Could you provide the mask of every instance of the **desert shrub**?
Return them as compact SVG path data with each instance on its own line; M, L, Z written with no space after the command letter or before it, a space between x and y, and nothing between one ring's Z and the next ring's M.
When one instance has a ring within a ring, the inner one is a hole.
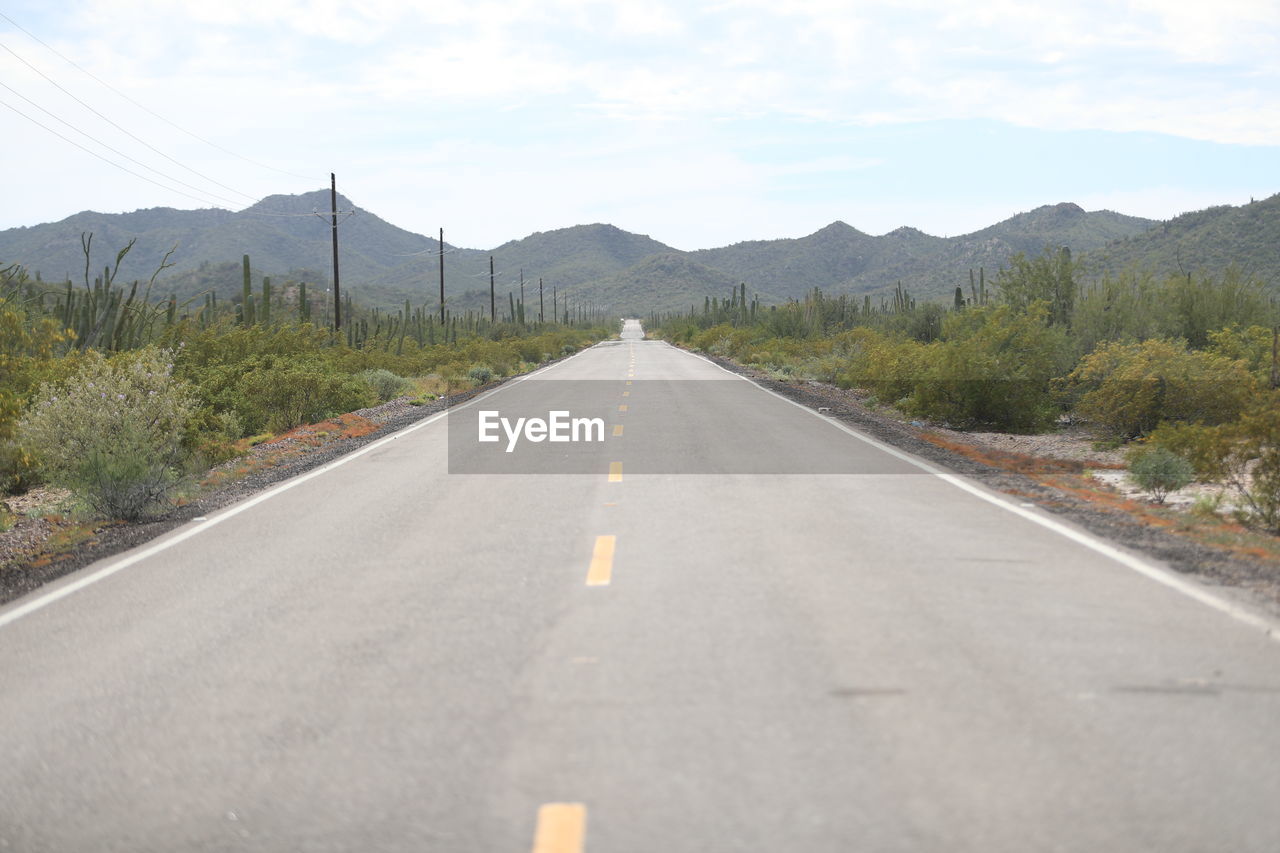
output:
M1192 463L1184 458L1163 447L1156 446L1143 448L1131 457L1128 477L1150 495L1156 503L1163 503L1168 494L1184 487L1193 481L1194 475Z
M1269 381L1272 365L1273 329L1256 325L1243 328L1238 324L1234 324L1208 334L1208 350L1229 359L1242 361L1259 382Z
M1151 443L1182 453L1190 459L1198 479L1223 482L1237 494L1242 507L1237 513L1246 521L1280 533L1280 390L1261 395L1237 421L1214 426L1200 425L1163 425L1151 434Z
M1053 425L1060 411L1051 392L1050 381L1064 370L1067 353L1066 335L1060 326L1048 326L1048 305L1037 301L1023 313L1005 305L970 310L950 317L944 327L944 340L930 345L924 352L918 378L905 407L909 412L964 428L983 426L1019 431L1038 431Z
M1001 300L1018 312L1028 311L1035 304L1043 306L1043 316L1049 324L1066 325L1071 318L1077 287L1074 281L1079 266L1071 258L1069 250L1065 249L1047 249L1036 257L1028 258L1022 253L1016 253L1009 259L1010 267L1001 271L996 283Z
M182 439L196 403L187 385L172 376L171 352L149 348L109 360L97 353L89 353L77 373L60 384L42 384L36 402L19 423L20 441L33 452L42 473L52 482L71 490L102 516L135 520L163 503L178 482L186 456Z
M1215 424L1237 419L1256 392L1257 384L1243 363L1214 353L1190 351L1182 340L1153 339L1138 343L1107 343L1085 356L1067 378L1067 392L1076 398L1076 412L1120 435L1134 437L1148 433L1163 421Z
M280 432L302 424L316 422L332 415L366 407L375 403L374 394L367 384L350 375L336 372L321 362L276 360L262 364L241 377L235 389L237 404L233 409L239 417L245 431L250 434L262 431Z
M1169 275L1161 279L1147 270L1127 270L1091 285L1077 296L1072 314L1072 330L1084 352L1090 351L1103 341L1139 341L1161 337L1184 339L1192 348L1199 349L1209 343L1214 331L1232 325L1274 321L1275 309L1262 281L1242 275L1238 269L1228 268L1221 276L1191 275Z
M467 376L478 385L483 385L491 381L494 376L494 371L489 367L485 365L474 365L467 371Z
M12 300L0 297L0 494L24 489L32 484L37 476L34 458L16 440L17 424L32 397L42 382L55 381L79 363L78 356L58 358L75 336L50 318L31 317L23 306ZM6 284L8 270L0 270L0 285Z
M1232 438L1227 432L1219 427L1188 423L1163 423L1150 433L1147 439L1148 445L1164 449L1188 461L1191 466L1195 479L1202 482L1212 482L1220 480L1225 476L1224 462L1231 452Z
M358 379L366 383L373 391L380 402L386 402L400 396L409 385L407 380L386 369L375 368L362 371L356 375Z
M232 459L241 454L236 442L245 434L240 417L235 411L215 412L210 406L201 406L189 418L184 442L201 465L210 466Z
M901 337L892 337L870 329L857 329L842 336L841 347L847 355L847 367L835 380L840 387L856 387L870 391L880 400L889 403L896 403L912 393L924 371L924 355L928 347L913 340Z

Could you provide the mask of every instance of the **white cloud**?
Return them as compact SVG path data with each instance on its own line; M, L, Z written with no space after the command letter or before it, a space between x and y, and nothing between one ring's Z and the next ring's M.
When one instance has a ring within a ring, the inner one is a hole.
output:
M1271 0L1076 2L901 0L737 0L675 3L670 0L432 0L81 0L75 15L49 16L35 31L76 60L153 108L225 147L318 179L306 187L212 151L112 96L18 34L7 40L67 85L167 152L250 194L317 188L330 169L371 190L359 203L390 214L399 208L409 228L420 189L467 211L478 188L508 187L539 203L546 228L615 210L658 235L664 215L692 245L758 235L783 211L804 220L845 218L859 227L956 227L945 201L920 214L920 201L866 200L864 208L791 206L777 187L805 184L795 176L859 172L878 160L800 143L781 158L751 151L730 127L785 127L817 143L854 125L982 119L1046 130L1146 131L1227 143L1280 145L1280 5ZM190 203L118 174L104 177L102 164L35 131L10 136L5 143L32 182L21 195L37 206L53 196L34 187L66 183L53 210ZM0 76L108 136L98 123L2 53ZM481 245L530 220L515 209L488 212L474 225ZM1132 203L1158 206L1161 197L1150 193Z

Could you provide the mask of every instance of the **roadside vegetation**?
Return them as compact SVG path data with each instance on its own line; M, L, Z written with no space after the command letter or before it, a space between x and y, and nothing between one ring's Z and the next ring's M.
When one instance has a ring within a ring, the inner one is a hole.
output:
M323 324L325 308L303 286L274 289L269 279L251 284L246 257L244 290L232 300L219 300L211 293L185 304L150 297L156 281L117 286L112 267L80 285L34 281L18 266L0 267L0 498L44 483L66 489L83 515L107 519L137 519L170 507L178 489L208 467L233 458L272 435L403 396L416 405L463 392L572 353L612 333L598 318L562 323L526 322L523 305L515 304L496 322L474 313L441 317L428 307L408 305L396 312L367 310L347 299L340 333ZM13 524L13 517L0 510L0 531Z
M1231 269L1221 276L1187 274L1162 278L1133 270L1086 284L1068 252L1062 249L1029 258L1020 254L989 284L981 269L945 303L915 301L901 286L885 298L828 297L818 290L778 307L747 299L745 284L723 299L706 299L700 311L650 316L648 329L670 341L764 371L778 380L814 380L864 391L872 402L893 406L906 417L924 419L956 429L1030 433L1053 430L1065 423L1088 423L1102 442L1130 447L1138 464L1134 475L1158 501L1189 477L1225 484L1234 491L1238 519L1280 533L1280 307L1274 290Z

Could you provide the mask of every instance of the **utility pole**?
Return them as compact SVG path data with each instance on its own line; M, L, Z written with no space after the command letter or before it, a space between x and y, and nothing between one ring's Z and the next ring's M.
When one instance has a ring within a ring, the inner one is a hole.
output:
M520 291L521 295L520 304L520 310L523 314L525 300L524 283L523 270L521 267L520 272Z
M495 322L496 318L495 286L494 283L494 260L492 254L489 259L490 265L491 303L491 323Z
M439 233L439 242L440 246L439 261L439 288L440 310L440 321L443 328L445 321L445 289L443 228L441 227Z
M540 276L539 281L539 322L540 324L544 322L543 284L543 280Z
M557 288L553 286L553 321L559 324L558 301L558 293Z
M338 237L338 226L336 196L336 175L331 172L331 221L332 239L333 273L334 311L335 330L341 330L341 317L339 283L339 260Z

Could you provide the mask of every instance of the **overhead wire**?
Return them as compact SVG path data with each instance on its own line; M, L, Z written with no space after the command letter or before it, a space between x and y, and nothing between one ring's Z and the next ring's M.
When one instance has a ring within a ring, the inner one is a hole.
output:
M459 247L450 247L442 252L438 249L428 249L420 252L408 253L393 253L393 257L415 257L427 255L441 256L441 255L454 253L460 251Z
M160 156L206 181L241 196L258 201L253 196L230 187L184 164L157 148L123 127L68 90L4 44L0 43L0 47L55 87L113 127Z
M23 27L0 10L0 17L73 67L130 103L185 134L217 150L258 167L305 180L312 180L312 178L265 164L244 156L215 143L187 129L149 108L81 66Z
M72 145L113 166L123 171L171 192L190 198L205 204L210 204L209 200L165 185L151 178L134 171L129 168L109 159L51 128L5 101L0 100L0 106L6 107L31 122ZM214 203L213 207L221 207Z
M9 91L29 104L92 142L137 165L172 182L204 194L211 199L218 199L228 204L237 205L241 203L212 193L200 187L188 183L171 175L165 173L95 138L36 102L10 86L0 81L0 86Z

